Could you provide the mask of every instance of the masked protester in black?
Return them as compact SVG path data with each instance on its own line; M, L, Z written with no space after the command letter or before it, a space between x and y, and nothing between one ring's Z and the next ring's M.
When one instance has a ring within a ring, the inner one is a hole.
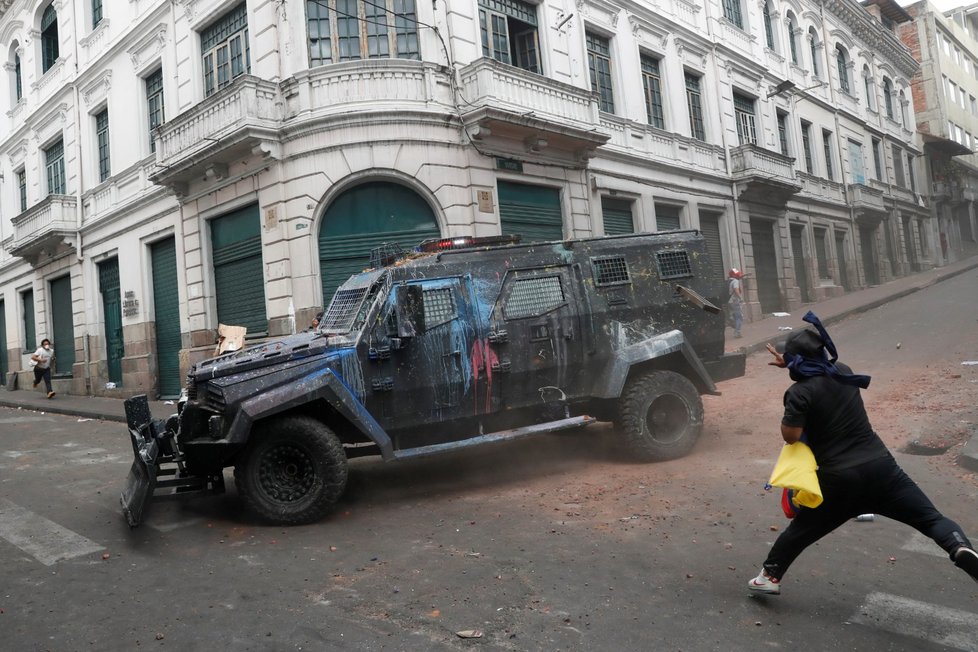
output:
M786 341L783 354L767 345L775 360L768 364L787 369L794 384L784 393L784 411L780 431L786 444L803 441L811 448L818 466L817 474L824 501L817 508L803 508L777 539L764 562L762 572L748 583L749 590L759 593L780 594L780 580L803 550L857 515L871 513L888 517L913 527L933 540L946 551L953 562L978 582L978 555L958 524L942 515L924 493L900 467L870 424L860 393L870 382L870 377L854 374L848 366L840 362L833 342L816 316L809 311L803 319L816 328L793 332Z

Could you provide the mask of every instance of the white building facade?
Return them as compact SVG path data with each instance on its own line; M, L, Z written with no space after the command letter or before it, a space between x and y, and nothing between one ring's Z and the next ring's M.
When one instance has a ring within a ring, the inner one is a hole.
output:
M0 39L7 77L0 100L0 362L9 386L43 336L54 341L61 391L106 395L176 395L189 363L211 355L218 323L245 325L251 338L270 337L306 327L344 277L367 266L370 248L389 241L411 246L428 237L520 233L526 241L681 228L702 229L722 279L730 266L747 271L748 315L754 318L934 265L934 229L914 173L921 152L908 85L918 66L875 5L865 8L849 0L662 2L475 0L417 3L413 0L154 1L150 0L0 1Z

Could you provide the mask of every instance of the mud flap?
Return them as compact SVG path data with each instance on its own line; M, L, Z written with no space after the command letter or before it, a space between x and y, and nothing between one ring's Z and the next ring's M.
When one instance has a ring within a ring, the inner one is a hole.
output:
M134 460L129 472L121 497L122 510L131 528L135 528L142 522L145 509L156 488L157 480L158 461L160 456L160 446L156 439L147 399L144 394L125 400L125 409L128 428L134 455Z

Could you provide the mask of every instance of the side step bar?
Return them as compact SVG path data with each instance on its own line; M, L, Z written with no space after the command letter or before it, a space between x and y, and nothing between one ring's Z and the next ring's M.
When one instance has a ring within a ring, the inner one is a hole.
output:
M583 427L595 422L597 418L586 416L572 417L550 422L487 434L464 440L431 445L417 448L395 451L394 456L395 460L407 459L431 455L487 443L513 440L532 435Z

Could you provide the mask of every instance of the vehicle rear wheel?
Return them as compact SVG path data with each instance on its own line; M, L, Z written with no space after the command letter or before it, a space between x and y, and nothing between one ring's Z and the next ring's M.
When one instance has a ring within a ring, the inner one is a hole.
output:
M255 427L242 459L235 467L234 474L236 486L246 506L261 517L276 524L290 525L310 523L321 519L342 495L347 481L347 460L342 444L329 427L313 418L302 416L289 416L261 423Z
M619 413L616 424L624 435L630 452L643 461L663 461L682 457L690 451L699 437L703 427L703 405L698 391L690 380L676 372L660 370L641 374L627 384L619 401Z

